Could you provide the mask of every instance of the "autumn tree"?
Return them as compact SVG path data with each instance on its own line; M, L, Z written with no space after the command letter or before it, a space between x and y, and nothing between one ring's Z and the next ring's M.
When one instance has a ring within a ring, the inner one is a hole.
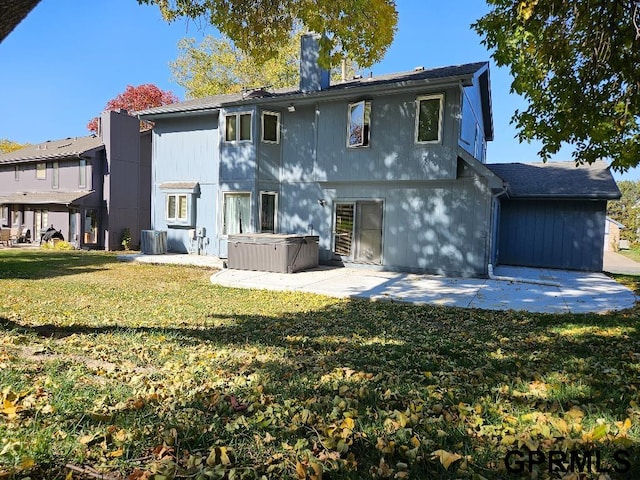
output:
M144 84L136 87L128 85L125 90L107 103L103 111L110 111L120 109L124 109L130 112L136 112L148 108L156 107L177 102L179 99L171 91L164 91L152 84ZM87 124L87 128L93 132L97 132L98 128L98 118L96 117Z
M626 226L621 232L621 238L628 240L632 243L636 244L640 242L640 181L631 181L626 180L618 182L618 186L622 195L620 200L607 203L607 215Z
M275 57L262 62L255 59L234 45L232 41L226 37L218 38L208 36L198 45L193 37L180 40L178 47L181 53L177 60L170 63L174 81L184 88L188 97L197 98L215 94L239 92L243 88L265 86L276 88L295 86L299 83L300 59L300 44L301 30L293 31L287 43L280 49ZM357 70L357 66L352 62L347 62L347 73L351 78ZM334 69L332 75L334 79L339 78L341 69Z
M226 36L240 49L255 59L275 58L282 47L286 45L295 26L302 25L307 29L322 35L320 57L321 64L326 67L339 65L342 59L348 57L362 67L368 67L382 59L395 34L398 15L394 0L352 0L346 1L322 0L137 0L141 4L157 5L168 22L183 17L196 20L204 19Z
M513 80L510 90L524 97L529 104L524 111L516 111L511 121L517 125L519 141L539 140L542 145L539 155L546 161L565 144L575 147L573 155L577 164L608 158L613 168L621 172L640 163L640 37L635 25L640 18L637 2L633 0L609 0L596 2L581 0L486 0L491 10L473 25L487 47L493 51L492 56L498 65L509 67Z
M0 154L12 152L24 148L30 144L22 144L12 141L8 139L0 139Z

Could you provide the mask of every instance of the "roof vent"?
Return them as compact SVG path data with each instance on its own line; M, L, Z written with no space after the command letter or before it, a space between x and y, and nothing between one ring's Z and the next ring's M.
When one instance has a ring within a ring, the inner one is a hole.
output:
M414 71L424 71L425 69L425 67L423 66L416 66L414 69Z
M268 91L266 86L263 87L244 89L242 95L243 99L259 98L264 97L269 97L273 95L272 93Z

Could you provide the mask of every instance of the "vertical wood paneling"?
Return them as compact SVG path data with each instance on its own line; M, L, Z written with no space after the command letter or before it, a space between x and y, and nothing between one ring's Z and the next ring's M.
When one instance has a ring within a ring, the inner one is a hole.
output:
M500 223L498 260L500 264L547 268L561 268L591 271L600 271L602 267L602 253L604 238L604 225L606 202L600 201L591 201L507 200L502 203Z

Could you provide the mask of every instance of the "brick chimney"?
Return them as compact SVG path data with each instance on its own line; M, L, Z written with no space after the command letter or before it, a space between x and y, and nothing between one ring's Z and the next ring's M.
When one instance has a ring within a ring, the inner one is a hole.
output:
M319 52L319 42L320 36L316 34L310 33L302 35L301 40L300 71L300 91L306 93L315 92L328 89L330 84L330 72L322 67L318 64Z

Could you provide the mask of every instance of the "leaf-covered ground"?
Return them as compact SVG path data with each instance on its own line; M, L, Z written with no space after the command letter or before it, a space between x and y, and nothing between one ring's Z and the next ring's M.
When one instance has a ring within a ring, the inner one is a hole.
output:
M592 471L586 478L640 478L640 353L639 308L609 315L555 315L487 311L327 298L308 294L229 289L209 284L210 271L191 267L119 263L112 254L3 249L0 256L0 478L84 478L129 479L292 478L296 479L399 478L578 478L577 472ZM638 290L638 277L619 278Z

